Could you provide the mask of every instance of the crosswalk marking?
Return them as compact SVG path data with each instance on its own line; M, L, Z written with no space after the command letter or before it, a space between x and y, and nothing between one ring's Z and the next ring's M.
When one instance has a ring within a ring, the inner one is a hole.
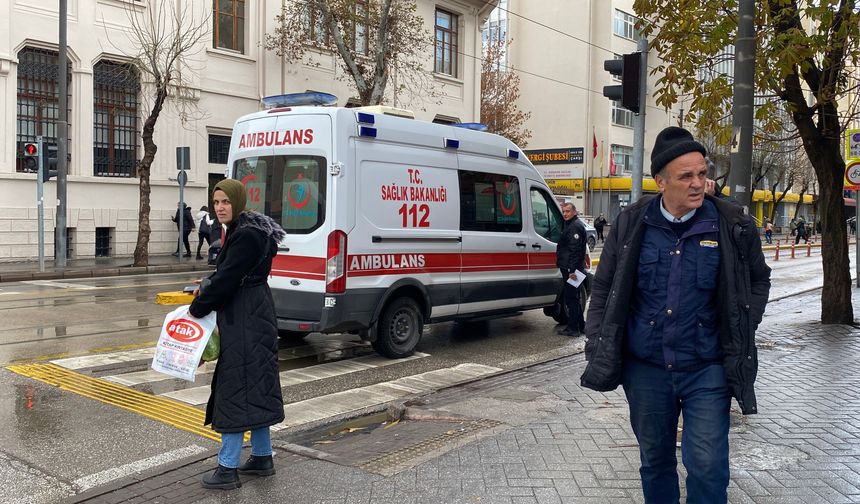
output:
M285 421L271 428L276 431L293 427L356 411L399 399L407 396L430 391L468 381L502 371L500 368L471 363L464 363L453 367L436 370L377 384L322 396L289 404L284 407Z
M94 290L100 287L90 285L61 282L50 280L33 280L31 281L22 281L21 283L30 285L51 287L67 289Z
M411 356L400 359L389 359L375 355L358 357L350 360L331 362L300 369L284 371L279 374L281 386L285 387L351 373L363 370L377 368L426 357L430 355L417 352ZM204 386L195 387L164 393L164 396L193 405L205 404L208 400L211 389L209 384Z
M66 358L53 360L50 362L65 368L73 370L130 362L141 360L152 359L154 355L154 347L148 347L139 349L109 353Z

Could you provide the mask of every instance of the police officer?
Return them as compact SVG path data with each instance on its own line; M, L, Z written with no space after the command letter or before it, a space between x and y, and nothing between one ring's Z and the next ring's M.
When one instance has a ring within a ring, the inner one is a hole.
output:
M564 301L568 310L567 327L558 332L562 335L576 337L584 333L585 323L579 297L579 288L570 284L567 280L576 278L574 271L585 273L586 241L586 230L584 224L578 218L575 206L571 202L562 203L563 217L566 221L556 250L557 264L565 281L564 286Z

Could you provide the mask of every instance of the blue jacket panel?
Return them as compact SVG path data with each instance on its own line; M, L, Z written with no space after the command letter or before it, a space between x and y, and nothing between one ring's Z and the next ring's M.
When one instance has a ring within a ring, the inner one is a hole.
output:
M661 198L655 198L646 210L644 218L645 231L639 257L637 284L631 299L630 313L626 327L626 352L633 357L672 370L692 370L720 360L719 329L716 323L716 290L720 264L719 235L719 215L714 205L706 199L679 236L660 211Z

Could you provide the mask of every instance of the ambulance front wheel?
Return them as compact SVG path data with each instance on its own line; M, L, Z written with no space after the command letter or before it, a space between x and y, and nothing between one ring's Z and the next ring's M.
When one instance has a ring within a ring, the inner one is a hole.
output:
M413 354L422 334L424 321L422 312L417 302L409 297L398 297L387 304L376 324L377 335L375 340L372 344L374 349L381 355L391 358L403 358Z

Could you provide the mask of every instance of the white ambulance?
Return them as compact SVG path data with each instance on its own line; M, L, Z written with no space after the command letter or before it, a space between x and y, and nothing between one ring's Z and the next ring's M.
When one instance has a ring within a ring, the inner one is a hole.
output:
M288 234L274 259L270 279L280 331L300 334L352 332L361 334L381 354L395 359L412 354L419 340L425 323L495 317L541 307L560 322L567 318L558 304L563 282L556 264L555 248L564 220L544 180L516 145L495 134L394 116L376 109L297 105L308 102L318 105L337 103L332 95L306 94L264 98L269 109L239 118L232 133L227 175L244 183L250 208L274 218Z

